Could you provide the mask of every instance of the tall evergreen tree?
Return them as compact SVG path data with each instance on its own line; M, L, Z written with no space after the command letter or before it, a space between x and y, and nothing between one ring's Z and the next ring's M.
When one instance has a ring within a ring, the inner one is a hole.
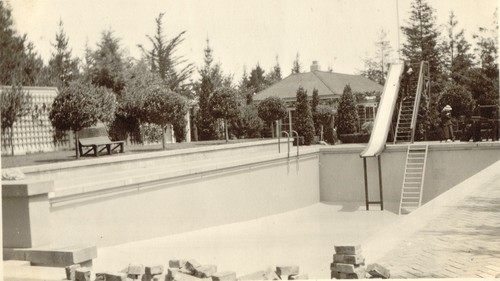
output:
M352 92L350 85L346 85L344 88L343 93L339 102L336 121L338 134L354 134L357 130L357 126L359 118L357 112L355 96Z
M281 80L282 80L281 68L279 64L278 57L277 55L276 58L276 63L273 67L271 71L267 74L265 79L267 84L270 86L271 85Z
M72 51L68 44L69 39L65 33L62 20L60 20L58 26L59 28L56 34L56 42L52 45L55 49L49 61L49 70L50 76L52 83L56 86L61 90L62 87L68 86L70 81L74 80L78 75L78 60L72 57Z
M295 60L293 62L291 72L293 74L301 73L301 66L299 58L299 53L297 52Z
M11 8L6 1L0 1L0 84L8 85L43 86L46 82L41 75L43 71L43 62L41 58L36 52L32 43L28 42L26 34L19 36L14 28Z
M210 113L210 99L214 92L225 84L229 84L228 79L224 77L219 64L213 64L213 51L209 45L209 41L207 38L207 46L204 50L205 57L204 58L204 66L199 69L200 79L195 88L198 98L199 111L197 112L196 125L198 129L199 140L209 140L216 139L218 134L216 121Z
M150 62L152 71L158 73L161 78L168 86L170 90L180 93L184 95L189 95L188 86L187 82L194 70L194 65L190 63L182 56L174 55L178 47L184 40L185 31L183 31L176 36L167 40L163 32L163 17L166 13L160 13L156 19L156 33L152 36L147 35L147 37L152 45L152 49L145 49L142 45L138 45L142 50L146 60Z
M441 45L444 68L443 70L448 77L453 79L457 83L464 85L468 84L468 78L470 70L473 65L473 56L470 52L471 46L464 37L464 29L457 31L458 20L456 18L455 14L451 10L446 26L446 36Z
M411 4L410 16L406 26L401 27L407 42L403 44L402 52L405 59L414 65L419 65L421 61L428 61L430 75L433 83L431 83L430 96L422 96L419 109L419 117L417 120L416 140L425 139L428 131L433 130L439 125L439 119L437 105L437 98L444 85L445 79L442 74L438 44L439 33L435 21L434 9L424 0L413 0Z
M313 91L311 103L311 110L313 118L314 123L315 133L317 135L319 135L320 131L320 128L321 124L318 117L317 110L320 101L319 96L318 90L315 88L314 87Z
M299 136L304 137L304 145L310 145L313 141L315 131L312 114L310 106L308 99L307 91L300 86L297 91L296 98L296 107L294 123L294 127L299 135Z
M113 91L114 93L119 95L123 89L124 85L124 72L126 68L122 52L120 48L120 40L114 36L112 30L102 31L101 40L97 45L97 49L92 54L91 64L89 67L89 74L92 84L105 87Z
M252 88L257 93L261 91L267 87L267 83L264 75L265 71L261 68L259 64L257 64L255 68L251 71L248 84L247 83L247 88Z
M497 18L498 8L494 13L493 28L480 27L478 33L473 35L476 40L475 51L478 59L479 67L472 72L471 84L470 88L473 96L479 104L499 104L499 80L498 57L498 23Z

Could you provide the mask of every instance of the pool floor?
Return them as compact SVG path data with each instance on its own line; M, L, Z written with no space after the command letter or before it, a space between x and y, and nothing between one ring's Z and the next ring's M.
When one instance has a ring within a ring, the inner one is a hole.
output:
M94 271L119 271L131 263L141 263L145 265L162 264L167 267L169 259L196 259L200 264L216 264L219 271L235 271L238 276L287 264L298 265L301 273L308 274L309 278L330 279L330 265L334 252L334 245L351 244L363 244L368 238L401 218L392 212L376 210L366 211L363 204L333 204L319 203L307 207L284 213L248 221L219 226L146 240L99 248L98 258L94 260Z

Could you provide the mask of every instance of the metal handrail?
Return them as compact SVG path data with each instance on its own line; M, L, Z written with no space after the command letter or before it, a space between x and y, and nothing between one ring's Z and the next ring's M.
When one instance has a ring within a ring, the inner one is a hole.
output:
M279 139L278 137L279 152L280 154L280 142L281 136L284 132L285 133L287 137L288 151L287 156L289 159L290 155L290 136L288 132L286 131L282 131L280 134Z
M293 138L293 134L295 134L297 138L297 158L299 158L299 143L300 139L299 138L299 133L298 135L297 131L293 130L291 130L292 136Z
M429 67L426 61L422 61L420 65L419 75L416 93L415 96L414 105L411 122L410 128L411 130L411 140L410 138L411 143L414 143L414 139L417 120L418 116L418 112L420 101L420 100L422 93L422 89L424 86L424 67ZM426 68L426 73L428 73L428 69Z

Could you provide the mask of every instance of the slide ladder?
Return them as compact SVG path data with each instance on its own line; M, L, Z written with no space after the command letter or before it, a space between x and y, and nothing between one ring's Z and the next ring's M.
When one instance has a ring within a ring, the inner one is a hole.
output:
M394 136L394 143L399 142L408 142L413 143L418 115L418 112L421 98L423 95L428 97L429 95L430 78L429 71L429 65L427 61L422 61L419 66L419 76L411 75L412 69L406 72L406 77L403 88L403 96L400 102L397 121ZM409 68L416 67L418 65L413 65ZM413 90L415 94L412 94Z
M427 145L419 145L411 144L408 146L405 170L403 180L400 204L399 214L408 214L421 206L422 199L422 195L425 171L428 147Z
M415 98L412 96L406 96L401 102L399 108L398 117L396 125L395 133L394 138L394 143L399 142L411 142L411 131L412 133L411 123L413 112Z

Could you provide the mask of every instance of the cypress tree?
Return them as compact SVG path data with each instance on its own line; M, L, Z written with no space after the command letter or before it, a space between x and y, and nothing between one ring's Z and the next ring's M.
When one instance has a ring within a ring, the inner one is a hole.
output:
M296 113L294 123L294 127L299 135L299 136L304 137L304 144L309 146L312 142L314 137L314 130L315 132L311 108L308 99L307 92L300 86L297 91L296 98Z
M355 98L352 92L350 85L346 85L339 103L338 109L337 124L337 130L338 134L354 134L357 130L358 119L359 119L356 107L356 103Z

